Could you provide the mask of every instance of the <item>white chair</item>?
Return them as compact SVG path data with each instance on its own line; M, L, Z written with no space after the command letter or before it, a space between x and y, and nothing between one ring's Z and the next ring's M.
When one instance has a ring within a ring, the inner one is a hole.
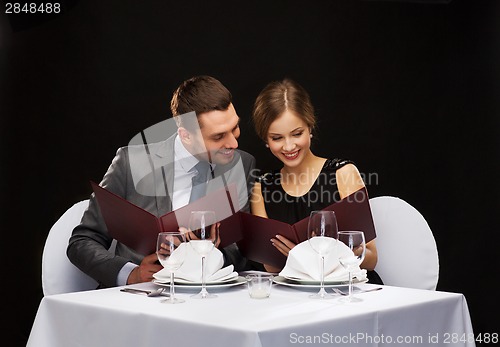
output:
M84 273L71 263L67 257L66 252L68 241L72 233L73 228L79 224L83 214L89 203L88 199L79 202L75 204L66 211L51 228L47 237L42 256L42 285L44 296L48 295L72 292L95 289L98 285L96 281Z
M378 260L375 270L381 277L385 285L422 289L435 290L439 276L439 261L436 243L430 227L422 215L413 207L402 199L389 196L382 196L369 199L377 235L376 240L378 255Z

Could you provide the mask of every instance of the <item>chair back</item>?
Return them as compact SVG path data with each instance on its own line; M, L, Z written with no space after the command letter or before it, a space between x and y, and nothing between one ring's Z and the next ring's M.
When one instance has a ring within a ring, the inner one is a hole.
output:
M57 221L51 228L47 237L42 256L42 285L44 296L49 295L95 289L99 285L96 281L84 273L71 263L66 254L69 239L75 226L79 224L84 212L88 206L89 200L87 199L79 202L70 207Z
M376 241L378 260L375 270L380 276L386 285L432 290L436 289L439 276L439 261L436 243L430 227L422 215L412 206L403 200L396 197L382 196L369 199L377 235Z

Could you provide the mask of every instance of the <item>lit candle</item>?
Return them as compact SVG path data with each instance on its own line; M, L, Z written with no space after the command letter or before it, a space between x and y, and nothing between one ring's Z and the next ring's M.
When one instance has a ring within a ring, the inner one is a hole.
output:
M253 287L250 292L250 296L253 298L260 299L269 297L269 291L267 288L259 287Z

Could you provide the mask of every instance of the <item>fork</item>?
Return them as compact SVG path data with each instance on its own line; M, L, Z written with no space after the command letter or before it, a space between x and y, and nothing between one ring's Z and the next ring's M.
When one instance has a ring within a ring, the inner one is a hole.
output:
M151 291L147 290L143 290L134 288L124 288L119 291L126 292L140 294L145 294L149 297L164 296L169 296L169 294L167 293L163 293L164 289L165 288L160 288L156 290Z

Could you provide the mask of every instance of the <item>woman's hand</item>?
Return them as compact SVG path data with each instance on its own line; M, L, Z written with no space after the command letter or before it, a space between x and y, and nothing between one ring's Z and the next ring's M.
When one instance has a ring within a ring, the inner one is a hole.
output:
M276 235L276 237L270 240L273 246L281 253L287 257L289 252L295 245L297 245L286 238L280 235ZM264 264L264 267L267 272L277 273L281 271L283 269L266 264Z
M297 245L286 238L280 235L276 235L276 237L271 239L271 244L272 242L273 246L277 248L283 255L288 256L289 251Z

